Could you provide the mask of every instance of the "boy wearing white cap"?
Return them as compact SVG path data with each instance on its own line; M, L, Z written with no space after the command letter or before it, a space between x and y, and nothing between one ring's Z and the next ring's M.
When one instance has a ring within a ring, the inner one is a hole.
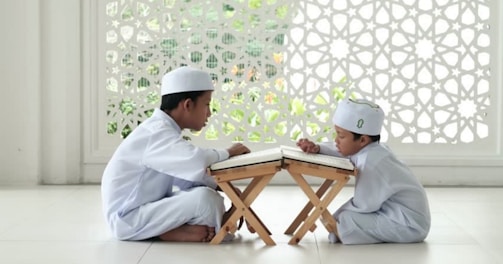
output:
M407 166L398 160L391 150L379 143L380 133L384 118L384 113L378 105L365 100L355 100L345 99L340 102L334 114L333 121L336 133L335 143L318 145L307 139L301 139L296 143L303 151L311 153L320 153L338 156L349 157L358 170L355 183L354 196L337 210L333 216L337 220L338 237L334 234L329 234L330 241L334 243L339 241L345 244L364 244L388 242L397 243L423 242L429 231L431 222L428 201L423 187Z
M155 109L151 117L143 122L120 144L107 165L102 178L102 198L105 217L114 236L122 240L140 240L154 238L169 241L206 242L211 240L220 227L225 209L223 199L216 191L217 184L207 173L207 167L213 163L237 155L249 152L248 148L241 144L235 144L227 149L206 149L195 146L183 138L181 133L183 129L201 130L211 115L209 106L214 88L209 73L190 67L181 67L170 72L163 76L161 89L162 101L160 109Z

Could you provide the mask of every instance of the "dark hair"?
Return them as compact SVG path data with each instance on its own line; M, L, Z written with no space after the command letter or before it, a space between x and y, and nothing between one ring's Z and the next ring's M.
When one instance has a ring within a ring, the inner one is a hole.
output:
M372 142L379 142L380 140L380 135L376 135L372 136L369 135L369 139L370 138ZM360 139L362 136L362 134L358 134L358 133L351 132L353 135L353 139L356 140Z
M176 108L180 102L184 100L189 99L195 102L205 91L194 91L190 92L184 92L171 94L163 95L162 97L160 109L164 111L170 111Z

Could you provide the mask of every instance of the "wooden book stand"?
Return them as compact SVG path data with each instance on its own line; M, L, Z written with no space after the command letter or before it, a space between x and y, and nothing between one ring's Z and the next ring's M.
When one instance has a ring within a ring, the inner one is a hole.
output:
M248 223L258 234L267 245L275 245L275 242L270 238L271 233L251 208L251 204L270 181L275 174L281 169L281 160L264 163L212 171L210 172L215 178L218 185L231 201L234 206L229 216L222 225L221 229L210 242L210 244L217 244L221 243L227 233L235 233L237 229L236 224L240 217L244 216ZM240 197L235 190L232 181L240 180L252 178L252 182L245 188Z
M350 170L322 165L308 161L303 161L286 157L283 158L256 164L211 170L209 173L214 176L218 185L231 201L233 205L228 217L224 221L221 229L209 244L220 244L227 233L235 233L237 229L236 223L243 215L250 225L267 245L276 245L270 237L271 233L251 208L251 204L279 170L286 169L305 194L309 200L305 206L284 233L293 236L288 244L298 244L308 230L314 231L316 227L315 221L320 218L327 231L338 235L336 222L327 208L336 196L348 181L351 175L357 176L357 169ZM253 179L240 196L237 192L231 182L243 179ZM304 178L307 176L312 176L325 179L315 192Z
M349 180L349 176L358 174L356 170L352 171L300 161L288 159L284 159L284 167L289 173L308 198L309 200L305 206L287 229L284 234L294 235L289 242L289 244L298 244L309 229L312 233L316 227L315 222L319 217L327 231L338 235L336 222L332 216L328 209L329 205L344 186ZM307 176L313 176L325 179L315 193L304 177ZM302 226L299 226L302 222Z

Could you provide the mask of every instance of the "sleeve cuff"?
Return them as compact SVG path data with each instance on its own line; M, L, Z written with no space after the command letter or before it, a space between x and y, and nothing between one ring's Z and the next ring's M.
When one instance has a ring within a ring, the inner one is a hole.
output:
M341 155L336 148L334 143L329 142L326 142L319 144L320 148L320 152L318 153L322 154L336 156L340 157Z
M216 149L215 151L217 152L218 156L218 161L222 161L227 159L229 158L229 154L227 150L223 149Z

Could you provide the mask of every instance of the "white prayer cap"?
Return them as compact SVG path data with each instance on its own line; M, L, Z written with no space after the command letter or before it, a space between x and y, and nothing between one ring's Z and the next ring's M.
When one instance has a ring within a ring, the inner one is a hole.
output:
M384 119L384 111L376 104L366 100L357 100L345 99L340 101L336 109L332 120L334 125L358 134L374 136L380 134Z
M163 76L162 80L161 91L161 96L164 95L178 93L183 92L202 91L215 90L210 76L207 72L188 66L184 66L171 71Z

